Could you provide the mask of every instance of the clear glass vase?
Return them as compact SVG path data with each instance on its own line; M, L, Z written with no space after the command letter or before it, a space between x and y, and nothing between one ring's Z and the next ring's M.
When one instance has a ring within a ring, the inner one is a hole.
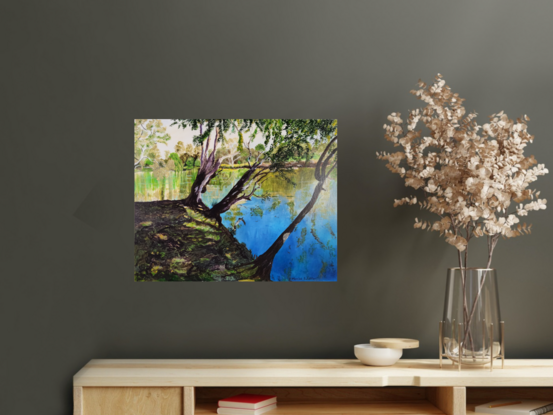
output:
M503 332L503 322L501 321L496 271L492 269L468 268L450 268L448 270L443 320L440 325L440 356L444 355L454 362L464 365L484 365L489 363L493 365L493 358L504 357Z

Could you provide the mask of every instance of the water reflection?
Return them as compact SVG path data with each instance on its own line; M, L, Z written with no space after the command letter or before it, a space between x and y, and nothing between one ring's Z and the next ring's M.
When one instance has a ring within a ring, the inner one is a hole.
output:
M287 172L285 178L274 175L270 175L257 193L259 197L237 204L222 216L225 227L236 230L236 238L250 249L254 255L261 255L286 228L309 201L316 183L313 168L303 168ZM327 183L315 206L289 237L275 258L271 275L273 281L337 281L337 178L335 173ZM176 200L185 198L188 194L197 172L197 170L174 173L160 180L156 180L149 171L135 172L135 201ZM211 206L225 196L244 171L230 169L221 171L211 182L202 198L206 205Z

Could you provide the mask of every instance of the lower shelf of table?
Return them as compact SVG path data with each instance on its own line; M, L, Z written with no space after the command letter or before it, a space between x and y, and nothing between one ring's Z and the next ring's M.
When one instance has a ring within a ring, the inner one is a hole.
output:
M403 403L392 403L388 402L378 403L341 403L324 402L320 403L287 403L279 404L276 409L266 413L268 415L287 415L298 414L305 415L309 414L324 415L334 415L338 414L357 415L384 414L388 415L403 414L430 415L443 414L443 412L429 402ZM217 414L217 404L198 404L195 409L195 414L202 415ZM477 415L474 411L476 404L466 404L466 415Z
M348 414L346 415L377 414L385 414L389 415L400 414L433 415L443 414L443 412L429 402L424 402L402 402L398 403L392 402L349 403L343 402L337 403L333 402L303 403L279 403L276 409L265 413L268 415L287 415L298 414L305 415L310 414L325 415ZM197 404L194 413L198 415L217 414L217 404Z
M105 387L74 387L74 415L204 415L217 413L217 404L220 399L243 393L250 393L277 396L277 409L266 413L270 415L362 415L373 415L377 414L392 415L474 415L474 409L476 405L499 399L530 399L553 400L553 387L467 387L355 387L351 388L315 387L263 387L259 388L237 387Z
M454 415L454 401L458 403L457 408L465 404L465 388L438 388L402 387L373 387L335 388L327 387L311 388L307 387L255 388L195 388L196 401L194 415L217 414L217 404L219 399L243 393L250 393L277 396L277 408L265 414L271 415L306 415L310 414L325 415L367 415L378 414L393 415L398 414L411 415Z

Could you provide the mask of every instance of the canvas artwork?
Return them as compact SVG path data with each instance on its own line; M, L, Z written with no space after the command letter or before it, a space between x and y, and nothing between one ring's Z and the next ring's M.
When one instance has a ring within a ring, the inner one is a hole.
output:
M138 119L134 121L135 282L181 281L218 282L337 281L337 224L338 142L337 119Z

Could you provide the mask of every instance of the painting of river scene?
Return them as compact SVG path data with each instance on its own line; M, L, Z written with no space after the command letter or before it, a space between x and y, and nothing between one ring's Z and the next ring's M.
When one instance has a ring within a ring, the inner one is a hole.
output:
M181 119L161 120L135 119L135 156L134 189L135 211L135 281L262 282L337 281L337 120L319 119Z

